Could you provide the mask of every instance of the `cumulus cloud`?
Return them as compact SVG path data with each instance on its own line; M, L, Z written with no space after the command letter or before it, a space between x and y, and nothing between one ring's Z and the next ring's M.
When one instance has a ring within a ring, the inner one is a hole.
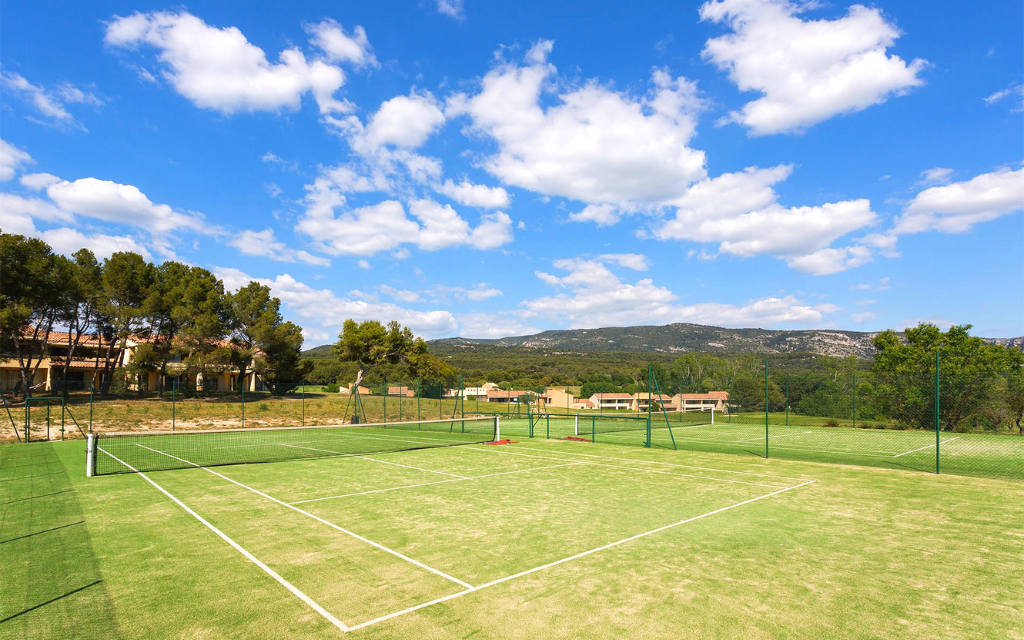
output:
M105 103L94 94L65 81L52 90L47 90L31 83L19 74L3 72L0 76L0 83L10 91L32 105L38 115L45 119L41 121L31 117L34 121L61 127L73 127L85 130L85 127L78 123L67 109L66 104L83 104L94 107L100 107Z
M982 174L970 180L926 189L917 194L898 219L893 230L894 234L906 234L934 230L946 233L962 233L968 231L976 224L1016 212L1024 210L1024 169L1012 170L1008 168L1002 168L990 173Z
M482 167L506 183L549 196L560 196L590 204L620 205L625 202L655 203L680 194L687 184L704 176L704 153L687 147L694 131L696 115L702 107L694 84L683 78L674 78L661 69L653 72L649 94L639 97L616 91L591 80L579 87L558 91L556 68L546 60L553 43L542 40L526 54L524 64L502 63L485 75L480 91L474 95L455 95L448 101L448 116L466 115L470 118L469 132L495 140L499 151L483 160ZM544 106L550 96L555 104Z
M315 25L307 25L306 29L311 37L311 44L323 50L331 62L347 62L359 67L379 67L380 65L373 53L364 28L358 25L353 29L351 34L345 32L342 26L333 19L327 19Z
M930 186L947 183L954 173L953 169L940 167L935 167L921 172L919 181L917 183L918 186Z
M650 265L647 256L642 254L630 253L621 253L619 254L605 254L598 257L598 260L614 263L620 266L638 271L644 271L648 270Z
M395 320L411 328L416 334L426 337L434 337L450 335L456 332L458 324L453 315L445 310L415 311L390 303L384 303L355 296L340 297L328 289L317 289L298 281L290 274L282 274L273 279L263 278L254 278L236 268L214 267L213 271L224 283L227 290L234 291L254 280L270 287L274 296L280 298L285 308L300 318L306 330L324 338L337 334L346 319L391 321Z
M143 45L155 48L164 78L182 95L199 107L229 115L238 112L297 110L304 95L312 94L322 114L348 111L349 105L333 97L345 82L345 74L340 68L323 60L308 60L301 50L293 47L280 52L278 63L269 62L263 50L249 42L237 27L217 28L186 12L137 12L127 17L116 16L106 25L105 42L112 47L136 49Z
M330 266L330 260L312 254L303 250L296 250L288 247L284 243L277 240L273 229L268 228L262 231L245 230L231 238L227 243L247 255L265 257L275 261L291 263L298 262L319 266Z
M57 228L39 232L37 236L45 241L56 251L66 255L70 255L82 248L88 248L101 260L108 258L115 252L134 252L139 254L148 261L154 260L144 245L135 238L126 235L86 234L76 229L68 228Z
M28 189L35 191L40 191L54 184L61 182L60 178L52 174L46 173L34 173L24 175L20 178L19 182Z
M475 184L463 179L458 185L449 179L442 184L438 184L434 186L435 191L448 197L460 204L480 208L501 208L508 207L511 203L510 197L506 190L500 187L489 187L485 185Z
M568 273L560 276L538 271L537 276L547 284L564 292L525 301L522 305L527 318L541 318L565 324L573 328L688 322L725 326L751 326L764 327L785 324L812 324L820 322L825 315L839 310L832 304L810 305L793 296L773 297L750 301L742 306L711 302L686 305L678 303L678 296L667 288L658 286L649 277L630 284L618 277L599 261L575 258L555 261L554 267Z
M307 185L306 212L295 228L308 236L325 252L332 255L355 255L368 256L409 244L431 251L454 246L469 245L479 249L492 249L511 242L513 235L511 218L502 211L483 215L475 229L450 206L425 198L412 199L408 204L408 213L402 203L396 200L385 200L376 204L351 209L347 207L346 188L351 187L354 173L334 169L323 174L312 185ZM368 179L365 186L373 188Z
M0 140L0 182L11 180L20 169L25 165L31 164L34 162L28 153L1 139Z
M833 242L845 235L875 224L879 220L868 200L863 199L811 206L785 207L779 204L773 185L787 178L793 170L789 164L765 169L750 167L741 172L725 174L697 182L672 202L676 209L675 216L654 229L655 237L665 240L687 240L705 243L718 243L719 252L745 258L765 254L780 258L799 271L820 275L833 273L868 262L873 252L869 242L843 248L830 247Z
M499 313L494 313L474 312L476 313L458 314L457 319L460 326L459 335L470 338L498 338L510 336L518 336L534 334L541 330L537 327L523 322L514 315L507 312Z
M200 216L177 211L165 204L154 204L137 187L94 178L83 178L73 181L64 180L49 185L46 189L47 196L60 208L65 211L114 223L142 227L156 234L185 229L206 233L212 229Z
M898 56L885 53L900 35L898 28L886 21L878 9L854 5L844 17L834 20L802 20L798 14L817 5L813 3L800 4L784 0L718 0L705 3L700 10L701 19L728 25L732 33L708 40L703 51L704 57L726 72L741 91L757 91L764 95L729 115L728 119L743 124L755 135L799 131L837 115L859 111L924 84L919 75L929 63L918 58L908 64Z
M372 147L388 145L410 149L419 148L445 121L445 116L437 102L431 94L425 92L406 96L398 96L384 102L370 118L364 133L366 143Z

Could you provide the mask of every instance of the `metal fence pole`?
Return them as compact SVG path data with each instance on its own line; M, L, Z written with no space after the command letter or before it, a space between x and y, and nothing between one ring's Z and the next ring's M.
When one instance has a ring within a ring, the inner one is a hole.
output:
M241 385L242 411L241 409L242 427L244 430L245 426L245 376L243 372L241 383Z
M302 401L302 426L305 426L305 386L304 381L301 383Z
M769 396L768 392L769 388L768 369L768 361L766 357L765 362L765 421L765 454L766 460L769 456Z
M94 385L94 381L90 381L90 390L89 417L89 433L92 433L93 429L93 403Z
M177 379L176 377L172 383L172 432L175 431L176 411L176 395Z
M789 424L789 380L790 376L787 373L786 382L786 395L785 418L785 423L788 428Z
M857 406L856 408L857 395L856 374L856 370L853 373L852 407L853 421L853 428L856 428Z
M935 423L936 449L936 461L935 466L936 470L936 474L940 474L940 381L940 351L936 350L936 357L935 386L935 413L934 417Z

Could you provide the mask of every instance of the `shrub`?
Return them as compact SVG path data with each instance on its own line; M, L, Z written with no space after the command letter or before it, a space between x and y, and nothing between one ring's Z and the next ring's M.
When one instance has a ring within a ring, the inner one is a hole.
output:
M823 426L833 428L837 428L841 426L837 419L827 419L823 424Z
M326 393L337 393L341 390L337 383L331 383L323 386L323 391Z

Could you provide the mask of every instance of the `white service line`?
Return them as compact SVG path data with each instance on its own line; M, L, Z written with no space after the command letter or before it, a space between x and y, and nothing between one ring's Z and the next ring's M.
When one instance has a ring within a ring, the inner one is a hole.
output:
M783 437L790 437L809 434L814 433L813 431L805 431L803 432L786 434L778 435L771 435L770 438L772 440ZM753 442L764 441L764 437L742 440L738 440L733 442L740 443L746 443Z
M763 487L766 488L778 488L778 485L769 485L761 483L756 483L718 478L693 474L679 473L650 469L586 461L582 464L628 470L669 475L721 482ZM534 458L567 461L571 461L571 459L559 458L493 449L494 453L500 453L508 455L516 455ZM473 447L463 447L468 450L487 451Z
M814 483L814 479L800 484L785 488L696 516L689 518L617 541L512 575L505 577L412 607L352 626L349 630L353 631L443 602L552 567L608 549L657 533L770 497Z
M178 460L213 474L285 507L307 516L330 527L426 570L469 589L473 586L465 582L389 548L366 538L306 511L275 498L206 467L202 467L191 462L164 452L138 444L136 445L149 450Z
M354 457L380 463L442 475L448 476L459 479L468 479L468 477L449 473L402 464L370 457L365 455L353 454L318 448L279 443L282 446L334 454L340 457Z
M644 464L654 464L674 467L726 473L756 476L775 479L793 480L798 482L805 481L807 478L798 478L744 471L710 468L651 460L644 460L632 458L625 458L617 457L566 451L560 449L555 451L560 454L582 456ZM523 448L535 450L543 450L540 448L523 444Z
M892 457L896 458L913 453L936 447L936 444L930 444L930 445L895 455ZM938 443L939 445L954 441L960 439L960 436L941 441Z
M542 470L581 464L586 464L582 462L571 462L566 464L553 465L503 472L494 473L477 476L470 476L462 478L455 478L448 480L442 480L431 482L379 489L347 494L295 501L289 504L298 504L363 495L385 492L403 489L434 485L445 483L459 482L483 478Z
M265 564L225 534L199 515L180 500L143 473L98 446L98 449L118 462L135 472L225 541L266 573L313 609L332 624L344 632L348 632L352 629L343 623L304 593Z

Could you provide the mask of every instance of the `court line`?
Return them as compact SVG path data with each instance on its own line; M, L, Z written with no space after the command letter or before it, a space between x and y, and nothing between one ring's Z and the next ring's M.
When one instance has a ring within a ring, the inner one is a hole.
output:
M813 431L806 431L804 432L794 433L770 436L771 440L772 439L783 437L791 437L800 435L804 435L814 433ZM733 441L739 443L747 443L751 442L764 441L764 437L760 437L762 438L757 438L741 440Z
M566 464L554 465L487 474L478 476L470 476L459 479L444 480L379 489L347 494L295 501L289 504L299 504L341 498L371 494L410 488L434 485L439 484L465 481L504 475L549 469L582 464L586 464L582 462L571 462Z
M670 524L586 551L537 567L452 594L368 621L354 625L349 630L353 631L437 604L451 600L468 594L571 561L633 541L641 538L708 517L789 491L812 484L816 480L811 480L801 484L780 489L776 491Z
M236 542L214 526L153 480L143 473L101 448L96 448L131 470L135 472L208 528L297 597L338 628L347 633L351 628L346 625L296 587L265 564Z
M573 455L600 458L601 459L624 461L643 464L655 464L674 467L726 473L749 475L775 479L803 481L807 478L798 478L744 471L710 468L651 460L634 459L566 451L558 449L556 453L567 455ZM524 448L535 450L541 450L541 448L522 444Z
M937 446L936 444L930 444L930 445L902 453L892 456L896 458ZM960 439L960 436L952 438L936 443L940 445Z
M208 472L281 505L313 519L319 522L408 562L446 579L468 588L473 588L470 584L456 578L396 551L364 537L306 511L275 498L206 467L201 466L178 457L136 443L136 446L176 459Z
M341 457L354 457L384 464L386 464L447 476L460 479L468 479L468 477L434 470L417 467L369 457L364 455L354 454L348 454L343 452L289 444L279 443L281 446L335 454Z
M589 465L652 473L671 475L679 477L685 477L720 482L740 484L770 488L778 488L778 485L771 485L734 480L716 478L692 474L678 473L653 469L648 469L601 463L587 461L582 463ZM484 451L535 458L566 461L571 461L571 459L549 457L523 453L499 450L501 449L481 449L466 446L464 449L476 451Z

